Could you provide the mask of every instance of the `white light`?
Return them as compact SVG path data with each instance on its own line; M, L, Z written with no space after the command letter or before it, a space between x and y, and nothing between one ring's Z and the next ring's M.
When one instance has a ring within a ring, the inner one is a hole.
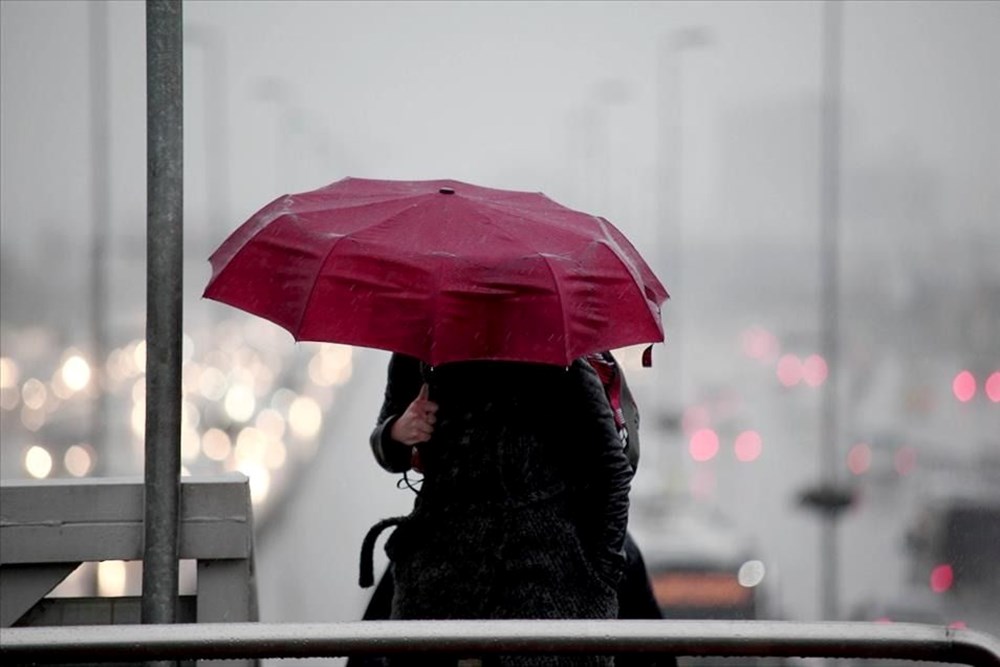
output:
M246 427L238 433L234 454L237 462L241 464L248 462L259 464L264 458L266 450L267 439L263 432L255 427Z
M22 423L29 431L36 432L46 423L46 412L42 409L32 409L26 405L21 408L21 419Z
M181 435L181 457L184 462L191 462L197 458L201 451L201 444L199 435L197 431L190 427L183 427Z
M344 384L350 377L352 372L351 359L352 351L350 347L340 345L326 344L313 357L308 366L309 377L316 385L326 387Z
M206 457L215 461L223 461L228 458L232 450L232 446L229 436L223 431L217 428L211 428L202 435L202 449Z
M142 340L137 342L136 346L135 346L132 359L135 366L136 371L140 373L145 373L146 367L146 340Z
M33 477L37 479L46 478L51 473L53 462L50 453L43 447L35 445L29 448L26 453L24 463L26 471Z
M766 570L764 564L759 560L751 560L743 563L740 567L738 573L738 578L739 584L747 588L753 588L760 584L764 579Z
M182 403L182 424L186 425L191 428L197 429L201 420L201 415L200 411L196 405L190 401L184 400Z
M145 401L135 403L132 409L130 417L130 423L133 434L140 439L144 438L145 430L146 412Z
M294 435L307 440L316 437L322 424L322 416L319 404L312 398L305 396L300 396L294 400L289 408L289 422Z
M20 393L16 387L2 387L0 390L0 407L5 410L12 410L16 408L20 401Z
M64 463L65 467L70 474L76 477L83 477L91 470L93 463L91 454L86 445L74 445L66 450L64 457Z
M257 415L255 425L267 435L271 440L279 440L283 437L286 426L285 420L278 411L272 408L266 408Z
M255 409L255 398L251 389L245 385L241 384L236 384L229 389L225 397L224 406L227 414L233 421L244 422L251 418Z
M72 355L63 363L61 371L61 376L62 380L69 389L75 392L81 391L90 383L92 373L90 365L81 355Z
M284 466L287 458L287 450L283 442L279 440L273 440L267 443L264 461L265 465L270 469L274 470L279 469Z
M19 378L19 370L15 361L8 357L0 357L0 389L7 389L16 386Z
M32 410L37 410L41 409L45 402L47 397L47 390L44 384L39 380L35 378L29 378L24 384L21 391L23 403Z
M227 381L225 375L217 368L210 366L202 370L199 378L198 387L202 396L211 401L217 401L222 399L226 392L227 386Z
M144 403L146 396L146 382L144 376L134 382L131 392L131 396L134 403Z
M265 500L268 494L271 480L269 471L262 464L247 461L237 465L237 470L248 476L251 495L251 500L253 504L260 504Z
M120 597L125 594L127 575L125 562L118 560L101 561L98 565L97 577L98 581L98 595L102 597Z
M186 333L182 334L182 364L185 364L189 362L193 359L195 348L194 341L191 336Z

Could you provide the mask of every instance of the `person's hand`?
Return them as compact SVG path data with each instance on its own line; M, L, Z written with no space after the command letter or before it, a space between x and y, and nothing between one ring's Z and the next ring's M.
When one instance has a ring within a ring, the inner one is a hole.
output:
M429 386L424 382L418 395L410 404L401 416L393 423L390 434L393 439L404 444L412 446L429 440L433 432L433 426L436 420L435 414L438 408L437 404L428 399Z

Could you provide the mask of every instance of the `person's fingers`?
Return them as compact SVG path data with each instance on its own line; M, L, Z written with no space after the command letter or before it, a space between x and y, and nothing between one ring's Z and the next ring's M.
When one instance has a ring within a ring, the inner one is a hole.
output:
M429 386L426 382L422 384L420 389L416 400L421 401L426 401L429 396Z

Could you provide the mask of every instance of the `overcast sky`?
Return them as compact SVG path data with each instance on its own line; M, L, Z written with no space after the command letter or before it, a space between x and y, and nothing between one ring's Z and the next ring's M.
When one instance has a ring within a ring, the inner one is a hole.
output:
M680 206L686 240L724 242L764 237L811 248L818 238L819 128L822 4L814 2L266 2L187 2L185 64L185 227L188 238L204 240L188 254L200 254L277 194L311 189L346 176L419 179L448 177L496 187L543 191L567 205L608 216L653 260ZM851 2L844 5L842 207L845 238L899 246L913 211L925 218L915 229L1000 249L997 214L1000 209L1000 71L1000 2ZM0 106L0 230L5 254L81 276L88 266L82 253L53 264L50 237L80 238L92 230L87 2L0 2L2 44ZM145 101L144 2L129 0L109 4L111 241L145 231ZM205 103L206 71L224 63L223 107ZM666 50L691 28L699 31L701 42ZM674 169L683 175L672 193L657 186ZM221 135L229 149L223 154L210 148ZM661 277L670 286L674 265L668 263ZM227 187L211 185L220 173ZM200 286L185 286L196 299Z

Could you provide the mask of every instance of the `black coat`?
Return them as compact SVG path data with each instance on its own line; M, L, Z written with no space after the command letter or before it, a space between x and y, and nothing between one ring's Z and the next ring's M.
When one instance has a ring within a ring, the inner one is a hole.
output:
M622 570L631 468L621 446L604 390L595 371L583 360L567 368L506 362L466 362L443 365L432 370L414 359L396 354L390 360L385 400L370 442L377 460L389 471L401 472L410 468L410 448L390 439L391 426L427 380L431 399L440 405L433 439L419 446L424 475L412 514L390 537L385 549L393 563L396 588L393 604L393 618L614 618L617 613L616 586Z

